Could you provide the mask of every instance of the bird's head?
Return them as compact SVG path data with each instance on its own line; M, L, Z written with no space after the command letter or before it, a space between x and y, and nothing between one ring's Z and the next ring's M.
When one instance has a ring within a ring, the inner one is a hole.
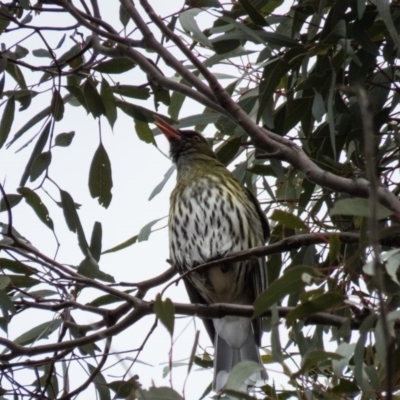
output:
M155 124L166 137L170 144L170 154L174 162L178 165L183 162L188 162L198 160L216 159L216 156L205 138L200 133L190 130L178 130L173 127L160 118L155 117Z

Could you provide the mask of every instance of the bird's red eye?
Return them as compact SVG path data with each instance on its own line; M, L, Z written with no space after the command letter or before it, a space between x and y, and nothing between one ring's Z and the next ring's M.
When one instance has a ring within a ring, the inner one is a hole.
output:
M198 136L194 136L193 139L194 140L199 142L200 140L201 142L201 138Z

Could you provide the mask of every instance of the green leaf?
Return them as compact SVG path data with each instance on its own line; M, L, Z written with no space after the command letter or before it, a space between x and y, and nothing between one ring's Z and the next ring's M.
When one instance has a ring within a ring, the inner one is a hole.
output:
M313 350L308 352L307 352L302 359L302 364L301 369L300 371L304 372L308 371L316 366L320 363L325 363L328 359L335 360L340 360L343 358L341 355L331 352L327 352L323 350Z
M2 290L4 289L10 284L11 280L8 276L0 275L0 290Z
M143 107L133 104L118 100L116 100L116 103L117 107L121 109L122 111L136 120L139 120L145 122L153 122L154 118L154 114L161 118L162 116L155 113Z
M68 147L71 143L75 135L75 131L70 131L72 132L61 133L56 136L54 146L64 147Z
M48 209L42 202L39 196L35 192L30 189L26 187L20 187L17 191L24 197L27 203L34 211L38 217L49 229L54 230L54 225L52 220L49 215Z
M38 340L48 338L50 334L59 328L63 322L61 318L60 318L40 324L21 335L14 340L15 343L22 346L36 342Z
M32 51L32 53L35 57L48 58L52 59L53 58L51 53L46 49L36 49Z
M169 179L172 175L176 168L175 165L172 165L165 174L163 180L155 187L150 195L149 200L148 198L149 201L153 199L157 194L159 194Z
M345 297L340 294L331 292L329 293L325 293L317 297L298 306L293 310L288 313L286 317L286 321L290 324L297 319L303 319L309 316L318 312L322 312L343 304Z
M89 252L88 253L84 259L79 265L77 271L80 274L91 279L95 279L97 277L100 270L98 263L96 261Z
M86 304L96 307L100 307L118 302L120 302L124 301L119 297L112 295L108 294L106 295L100 296L97 298ZM135 290L126 290L128 291L124 291L124 293L131 293Z
M11 279L12 285L18 288L29 288L33 286L35 286L41 283L38 279L32 278L28 276L18 275L9 275L7 276Z
M49 166L51 162L52 156L51 152L49 150L48 152L44 152L37 156L34 160L31 166L30 171L30 181L32 182L36 180Z
M108 382L108 387L110 387L115 393L115 398L125 399L129 398L129 395L132 391L132 393L136 390L137 386L134 382L128 381L114 381L109 383Z
M77 86L70 84L71 85L66 85L65 88L69 91L72 96L71 95L71 100L75 99L84 107L87 112L89 112L89 110L88 106L86 102L85 96L81 88Z
M21 201L22 197L21 195L13 194L7 194L6 197L7 197L10 208L12 208L17 205ZM1 198L0 203L0 212L6 211L7 210L6 203L4 198Z
M127 25L130 19L130 17L126 10L121 3L119 10L119 17L120 21L124 27L124 29Z
M1 10L0 17L0 32L3 32L8 26L13 18L9 12L9 7L3 6L5 5L0 5L0 12Z
M94 259L98 262L100 258L102 245L102 227L101 223L96 221L93 228L90 245L90 252Z
M249 0L239 0L239 2L250 18L256 25L263 26L268 26L267 22L263 16L253 5Z
M220 8L222 7L219 1L217 0L185 0L185 5L186 5L191 8L195 7L202 8L206 8L211 7L216 8Z
M207 37L201 30L198 25L195 19L196 16L204 10L196 8L192 8L182 12L179 14L179 18L182 28L187 32L191 33L194 40L200 43L205 47L212 48L212 45L210 41Z
M345 215L369 217L371 216L371 212L370 203L368 199L360 198L350 198L346 199L338 200L330 211L330 216L337 215ZM393 212L380 204L377 204L377 219L384 219L390 216Z
M92 68L96 71L103 73L114 74L118 74L126 72L132 69L136 66L135 62L128 58L114 58L103 62Z
M87 79L84 85L84 90L83 88L86 103L89 110L95 118L105 114L105 108L102 101L101 97L97 91L91 79Z
M301 266L291 268L285 271L284 275L270 284L266 291L260 294L253 304L254 308L254 318L257 318L273 305L281 301L285 296L300 292L308 282L302 277L307 276L314 276L315 272L313 268Z
M312 106L312 114L317 122L321 122L322 118L326 113L327 112L325 107L324 100L321 94L322 93L316 92L314 98Z
M335 386L331 388L332 393L337 394L342 397L344 393L351 395L353 398L352 394L359 394L360 389L359 388L355 382L350 380L344 379L340 379L338 384Z
M168 387L163 387L155 388L157 387L152 387L148 390L140 390L142 389L137 390L136 395L138 399L139 400L183 400L183 398L174 390Z
M136 243L138 238L138 235L135 235L122 243L112 248L105 250L107 251L102 252L102 254L105 254L114 252L119 251L132 245Z
M4 316L8 316L8 313L12 314L16 314L16 309L11 299L8 295L4 290L0 290L0 308L2 311Z
M40 154L41 154L43 149L47 142L50 132L51 125L51 121L49 121L44 128L39 138L36 143L29 160L26 166L20 182L20 186L24 186L27 180L30 175L31 167L36 157Z
M101 142L94 155L91 165L89 175L89 188L92 198L98 198L99 204L106 208L110 205L112 197L111 190L113 186L112 177L111 164L109 158L105 149Z
M304 230L308 232L309 232L309 229L307 225L297 216L287 212L280 210L275 209L273 213L270 218L272 220L276 221L280 223L286 227L292 229Z
M168 90L164 88L160 85L150 82L150 85L152 89L155 107L158 112L158 107L160 102L167 106L171 105L170 104L170 95Z
M337 260L340 254L341 243L340 242L340 236L337 234L333 234L330 236L329 243L329 261L331 265Z
M3 95L3 94L5 83L5 74L3 73L1 78L0 81L0 99ZM1 70L0 73L2 72Z
M240 391L245 381L252 375L261 371L263 368L261 365L253 361L242 361L235 365L229 373L228 379L226 385L226 389L236 391Z
M169 298L163 301L160 294L157 294L154 304L154 311L157 317L162 323L166 328L172 337L173 337L175 316L174 311L174 306L172 302Z
M240 149L241 141L241 137L232 136L231 137L220 145L215 151L218 159L221 162L225 165L227 165L233 160Z
M78 238L78 242L82 252L86 256L89 247L86 240L84 233L76 208L75 204L70 194L66 191L60 190L61 204L66 222L69 229L73 232L77 233Z
M8 270L18 274L21 274L29 276L30 275L35 274L38 272L35 268L31 267L28 266L18 261L12 260L10 259L0 258L0 268L4 270Z
M155 142L153 134L147 122L139 121L141 120L134 120L135 128L136 132L140 140L141 140L147 143L151 143L155 144Z
M128 97L140 99L145 100L149 98L150 96L150 89L146 87L129 85L117 85L112 87L113 92L120 95Z
M95 376L93 380L94 386L98 395L99 400L111 400L111 398L110 389L109 389L106 381L100 371ZM96 368L91 365L87 362L88 369L89 367L89 373L94 375Z
M53 116L55 121L59 121L63 118L64 110L64 103L59 91L56 88L53 93L53 95L51 103L51 113Z
M25 79L20 68L15 64L8 62L5 69L13 78L17 83L21 89L27 89L27 85L26 84Z
M50 106L48 107L38 113L19 129L15 134L12 140L8 145L8 147L10 146L32 127L43 119L50 114ZM63 97L63 101L66 102L72 99L72 95L69 94Z
M20 5L24 10L28 10L30 9L30 5L29 0L18 0L18 1Z
M156 219L150 222L143 227L142 228L139 233L138 238L138 242L147 241L151 233L151 229L156 223L165 218L166 217L161 217L163 218Z
M97 276L95 277L99 280L110 283L115 283L115 278L111 275L104 272L100 270L99 269Z
M110 87L109 83L103 78L101 85L100 94L103 104L105 108L105 115L112 129L114 126L114 124L117 118L117 110L115 100L112 89Z
M0 148L3 146L7 139L13 123L15 110L15 101L14 96L11 96L8 100L5 107L1 121L0 126Z

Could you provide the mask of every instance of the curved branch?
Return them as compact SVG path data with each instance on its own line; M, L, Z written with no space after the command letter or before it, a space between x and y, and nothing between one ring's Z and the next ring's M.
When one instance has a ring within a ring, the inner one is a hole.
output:
M287 162L304 173L308 180L321 186L321 187L347 193L353 196L357 196L367 198L369 195L369 182L364 179L350 179L341 177L333 174L322 169L309 159L304 150L289 140L265 129L257 125L249 115L240 107L235 102L220 84L216 78L208 69L186 46L179 37L172 32L156 14L147 0L140 0L141 4L152 20L162 31L188 58L204 77L207 81L217 101L228 113L232 119L248 133L256 147L261 149L268 153L276 154L276 157ZM400 221L400 201L397 197L384 187L379 187L377 191L378 201L387 207L396 214L396 216Z
M114 48L109 48L101 45L99 39L93 36L93 49L99 53L111 57L127 57L137 63L142 70L144 72L148 75L149 79L158 85L165 87L167 89L181 93L214 110L226 116L226 113L224 109L213 101L208 97L194 90L188 86L172 80L166 77L145 57L141 53L130 47L121 45Z
M145 43L145 47L153 50L161 57L162 57L166 64L172 68L181 75L181 77L191 84L201 93L210 99L216 100L214 95L210 88L188 69L170 52L160 43L155 39L154 35L142 18L133 3L128 0L120 0L122 4L142 34ZM153 22L155 22L148 10L144 7L145 10L151 18ZM165 27L164 23L161 24ZM184 46L185 50L186 46Z

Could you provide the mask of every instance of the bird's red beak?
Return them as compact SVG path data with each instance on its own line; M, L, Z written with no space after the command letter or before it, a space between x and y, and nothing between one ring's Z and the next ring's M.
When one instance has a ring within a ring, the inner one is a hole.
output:
M154 123L166 137L169 141L174 140L179 140L181 139L181 135L179 131L173 127L163 120L155 116L154 117Z

